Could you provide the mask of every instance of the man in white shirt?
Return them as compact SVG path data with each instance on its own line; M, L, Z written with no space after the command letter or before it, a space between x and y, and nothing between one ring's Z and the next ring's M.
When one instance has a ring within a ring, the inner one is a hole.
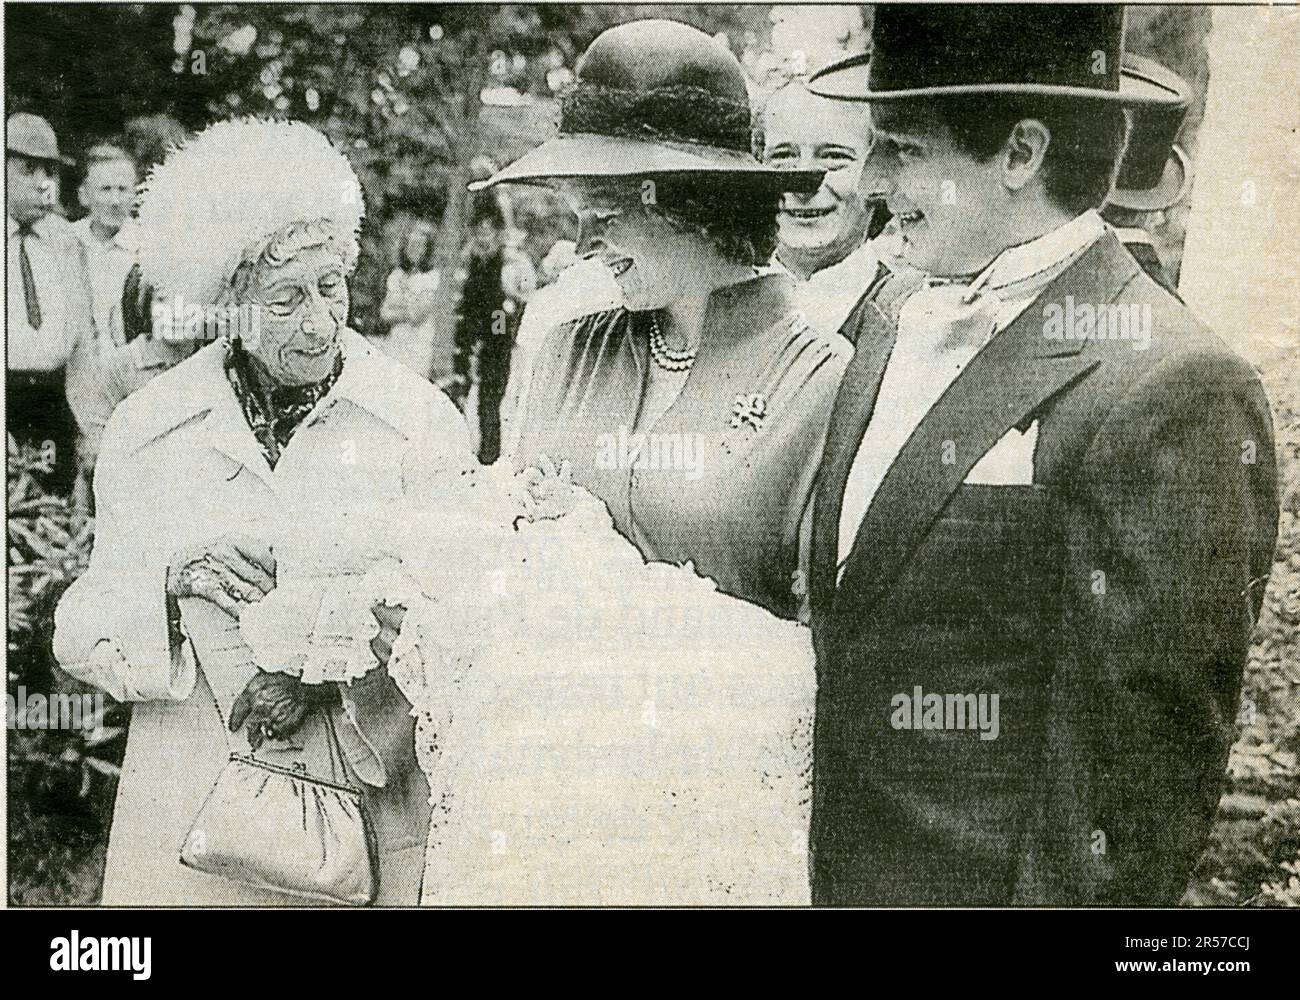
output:
M88 214L71 227L85 248L91 287L92 306L98 349L105 354L126 343L122 313L122 299L126 278L136 258L136 249L130 217L137 186L137 167L130 154L115 145L99 145L92 148L87 157L85 176L78 190L79 198Z
M1175 103L1178 92L1122 71L1123 8L1082 5L889 5L876 8L871 59L847 60L812 79L820 93L870 102L890 210L899 222L905 261L931 276L894 316L870 308L832 415L814 509L809 593L819 672L812 824L814 902L868 905L1170 905L1178 902L1208 834L1221 789L1249 640L1271 564L1278 508L1271 417L1256 373L1141 270L1098 216L1123 145L1126 107Z
M870 115L864 107L811 94L803 82L795 79L772 95L763 110L763 162L780 167L826 170L821 186L814 194L785 194L779 211L778 248L772 263L789 273L797 283L794 297L813 327L828 335L840 332L851 311L884 270L874 238L888 218L873 172L867 169L872 142Z
M6 160L7 242L7 351L6 412L8 431L19 443L40 449L48 464L47 487L66 496L77 482L76 423L73 416L96 372L88 283L83 251L64 220L53 212L55 178L60 164L69 162L60 156L53 128L42 117L18 112L8 119Z

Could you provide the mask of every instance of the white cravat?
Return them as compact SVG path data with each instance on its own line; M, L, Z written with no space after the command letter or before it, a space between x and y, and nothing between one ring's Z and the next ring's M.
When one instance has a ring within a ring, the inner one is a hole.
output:
M793 296L796 306L804 312L810 326L816 331L825 335L836 334L875 277L880 263L880 257L872 241L863 244L842 260L814 273L806 281L796 281Z
M862 521L885 475L925 416L996 332L1013 322L1042 289L1078 259L1106 229L1098 213L1091 210L1039 238L1004 251L968 285L931 279L906 300L899 315L897 340L880 385L873 414L854 459L846 483L839 522L838 575L842 575Z

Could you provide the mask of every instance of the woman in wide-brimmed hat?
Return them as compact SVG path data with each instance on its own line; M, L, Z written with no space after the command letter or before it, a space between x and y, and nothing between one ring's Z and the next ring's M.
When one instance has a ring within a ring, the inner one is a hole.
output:
M551 185L569 201L581 221L579 255L606 264L621 287L624 307L583 317L555 329L541 350L528 394L515 464L568 463L574 481L606 501L620 530L652 560L693 563L724 590L792 618L798 610L798 541L832 398L847 359L848 346L809 328L792 303L789 278L757 272L774 251L778 201L783 191L816 189L821 171L778 170L761 165L752 153L752 119L743 70L730 52L697 29L668 20L648 20L612 27L591 44L578 66L576 87L564 100L559 134L477 186L517 182Z

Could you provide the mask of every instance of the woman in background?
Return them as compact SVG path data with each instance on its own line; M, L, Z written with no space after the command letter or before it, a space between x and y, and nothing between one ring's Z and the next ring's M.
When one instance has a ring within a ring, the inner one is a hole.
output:
M450 338L439 339L435 321L435 310L441 275L432 265L434 242L434 229L427 221L419 220L414 223L401 246L398 265L389 275L380 314L383 321L390 325L387 334L370 338L372 344L442 389L450 382L453 372L454 346Z

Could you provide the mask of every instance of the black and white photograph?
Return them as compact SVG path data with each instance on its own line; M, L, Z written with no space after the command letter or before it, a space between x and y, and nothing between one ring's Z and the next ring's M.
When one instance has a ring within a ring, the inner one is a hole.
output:
M1263 909L1300 907L1300 9L1265 5L961 4L22 4L4 5L7 515L6 881L9 908L518 908ZM77 970L74 938L40 961Z

